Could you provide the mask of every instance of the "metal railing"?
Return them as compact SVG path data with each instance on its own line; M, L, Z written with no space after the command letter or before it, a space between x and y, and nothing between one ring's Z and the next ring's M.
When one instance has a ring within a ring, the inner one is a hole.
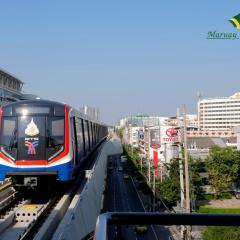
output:
M98 217L95 232L95 240L102 240L107 239L107 233L108 225L117 225L117 231L121 231L121 226L126 225L144 224L149 225L165 225L169 226L174 225L189 225L194 226L192 225L201 226L240 226L240 214L208 214L186 213L156 213L136 212L132 213L126 212L110 212L102 214Z

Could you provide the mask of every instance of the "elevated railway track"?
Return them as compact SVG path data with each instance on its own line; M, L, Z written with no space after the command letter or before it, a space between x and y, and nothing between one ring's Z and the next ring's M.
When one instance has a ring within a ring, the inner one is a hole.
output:
M91 202L92 200L86 199L93 196L87 194L88 190L96 192L98 199L94 199L99 207L96 209L95 214L85 221L91 221L91 229L85 229L83 234L87 235L94 231L95 222L100 211L102 202L102 194L103 188L97 193L98 189L92 189L91 180L96 173L97 177L93 185L98 182L104 182L105 174L105 162L108 154L106 148L107 145L112 144L108 141L101 144L97 150L91 154L89 164L84 165L84 168L76 181L69 186L59 189L56 188L50 192L43 192L37 193L33 191L30 193L17 192L8 182L0 191L0 240L19 239L23 240L30 239L54 239L54 237L60 239L62 238L58 237L67 233L65 228L66 222L70 223L73 219L72 212L68 212L74 209L74 205L78 205L80 201ZM91 211L91 203L86 211ZM100 162L104 162L101 166ZM98 180L102 177L102 181ZM88 175L86 178L86 171Z

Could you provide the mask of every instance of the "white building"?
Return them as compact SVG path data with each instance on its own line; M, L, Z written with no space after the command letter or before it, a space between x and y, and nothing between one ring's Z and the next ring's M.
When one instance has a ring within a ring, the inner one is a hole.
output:
M240 92L239 92L229 97L219 98L212 98L199 100L198 105L198 126L200 131L204 131L215 132L219 135L221 134L226 135L233 133L233 127L239 125L240 125Z
M140 127L135 127L129 126L128 130L129 138L128 137L129 141L129 145L130 143L133 147L137 147L139 146L138 137L138 133L140 129Z
M125 127L126 126L127 126L128 119L126 118L124 118L120 120L119 123L118 127L121 128Z

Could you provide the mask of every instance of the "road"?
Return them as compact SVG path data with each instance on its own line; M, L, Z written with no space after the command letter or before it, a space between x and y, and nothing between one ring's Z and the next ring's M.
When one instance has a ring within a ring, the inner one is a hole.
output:
M127 179L123 179L127 168L127 162L121 163L120 155L114 155L108 164L107 179L107 184L105 193L104 206L104 212L144 212L145 210L140 198L135 187L134 181L132 180L131 176ZM147 232L140 234L135 232L135 226L124 226L122 229L122 235L124 240L130 240L134 239L154 240L169 240L170 233L168 229L161 226L148 226ZM115 233L115 226L109 226L108 237L110 239L114 239ZM123 169L121 172L121 168Z

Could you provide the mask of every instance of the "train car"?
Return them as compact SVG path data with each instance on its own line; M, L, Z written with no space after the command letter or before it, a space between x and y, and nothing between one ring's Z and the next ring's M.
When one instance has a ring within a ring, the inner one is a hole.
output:
M41 100L27 100L9 104L1 108L0 113L0 181L2 181L7 177L11 177L15 186L27 186L34 187L43 184L50 184L50 181L56 180L64 182L73 179L87 157L99 143L107 137L107 126L103 125L98 122L92 121L85 115L77 111L68 105L56 102Z

